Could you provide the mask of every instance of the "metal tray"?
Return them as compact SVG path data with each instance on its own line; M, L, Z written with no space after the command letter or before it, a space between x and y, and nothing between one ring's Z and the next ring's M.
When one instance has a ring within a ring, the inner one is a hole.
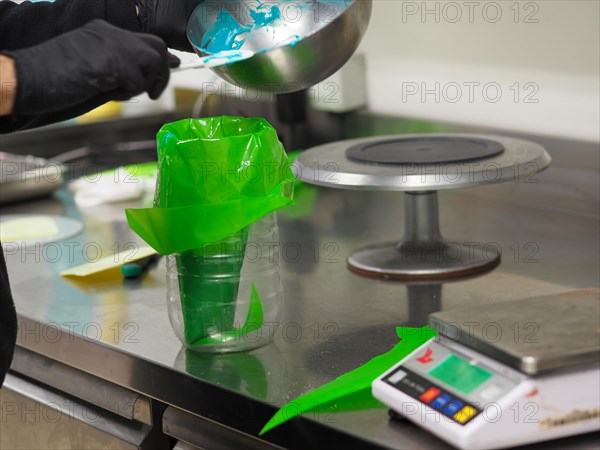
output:
M63 185L66 166L62 163L32 156L25 156L0 152L0 204L5 204L27 199L49 195L58 189Z

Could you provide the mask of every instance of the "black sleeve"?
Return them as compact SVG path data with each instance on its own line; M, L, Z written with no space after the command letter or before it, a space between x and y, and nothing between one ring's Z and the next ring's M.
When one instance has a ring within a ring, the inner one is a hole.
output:
M17 328L17 322L15 309L10 289L7 270L1 245L0 246L0 385L1 387L12 360L16 340Z
M18 4L8 0L0 0L0 50L15 50L33 46L64 33L72 30L94 19L102 19L118 27L132 31L141 31L135 8L135 0L57 0L53 2L41 2L33 3L28 1Z
M20 131L36 128L75 118L92 110L106 103L112 99L110 95L101 95L82 104L57 112L32 116L24 116L18 117L12 116L6 116L0 117L0 135Z

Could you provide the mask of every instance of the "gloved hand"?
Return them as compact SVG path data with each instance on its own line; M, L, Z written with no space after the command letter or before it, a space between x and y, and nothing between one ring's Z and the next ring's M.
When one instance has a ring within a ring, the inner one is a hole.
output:
M156 36L123 30L100 20L94 20L79 28L33 47L2 53L14 59L17 76L17 93L12 117L35 116L68 110L79 110L78 105L89 104L95 106L109 100L125 100L147 91L152 100L158 98L167 85L170 75L169 66L176 67L179 63L179 59L168 53L165 43Z
M179 50L191 52L193 49L187 38L186 33L187 23L192 12L203 0L137 0L137 5L139 8L138 18L141 25L142 31L157 35L163 39L169 47Z

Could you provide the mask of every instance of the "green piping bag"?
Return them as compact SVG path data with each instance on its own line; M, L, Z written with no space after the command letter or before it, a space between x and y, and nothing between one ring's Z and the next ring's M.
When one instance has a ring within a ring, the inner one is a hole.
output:
M263 308L257 291L253 283L252 288L250 303L247 317L244 324L241 328L234 328L221 332L212 333L208 337L192 342L192 347L197 347L205 345L216 345L233 342L238 342L244 336L261 328L264 322Z
M294 179L287 156L274 128L264 119L223 116L205 119L188 119L164 125L157 135L158 155L158 175L153 208L126 210L127 219L131 228L160 254L166 255L201 249L210 244L224 240L274 211L292 203Z
M261 304L255 287L249 299L238 299L239 282L248 236L248 227L274 211L292 203L294 180L288 159L273 127L265 119L224 116L204 119L188 119L164 125L157 135L158 153L158 175L153 208L126 210L127 220L132 229L160 254L175 255L184 325L184 338L187 346L194 347L228 339L239 331L233 327L238 301Z
M371 396L371 385L374 380L438 333L428 327L422 328L397 328L397 334L401 340L392 350L376 357L354 370L343 375L329 383L303 395L283 406L276 413L261 430L260 436L300 414L315 411L323 411L330 412L333 407L335 411L354 410L369 407L377 407L380 403Z

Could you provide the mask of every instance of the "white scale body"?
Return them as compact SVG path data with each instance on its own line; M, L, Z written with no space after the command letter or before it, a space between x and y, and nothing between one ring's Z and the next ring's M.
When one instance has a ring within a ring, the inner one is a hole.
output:
M487 449L504 448L600 430L600 368L598 360L599 325L598 299L595 293L590 297L568 297L554 304L556 297L532 298L530 313L535 310L539 324L539 339L517 343L511 333L505 333L504 338L493 342L472 332L479 307L464 310L442 312L430 316L430 322L440 333L374 381L372 388L374 396L402 416L454 446L463 449ZM505 329L512 320L511 306L516 314L527 315L527 300L502 304L496 323ZM555 305L554 318L570 325L578 323L577 336L564 332L561 341L571 341L557 349L554 339L561 335L555 321L549 319ZM487 306L486 315L494 315L493 306ZM565 308L569 309L570 319L564 319ZM573 302L577 303L578 314L573 313Z

